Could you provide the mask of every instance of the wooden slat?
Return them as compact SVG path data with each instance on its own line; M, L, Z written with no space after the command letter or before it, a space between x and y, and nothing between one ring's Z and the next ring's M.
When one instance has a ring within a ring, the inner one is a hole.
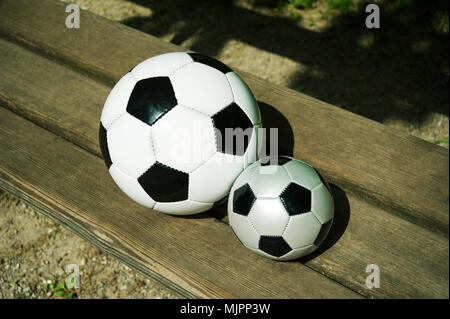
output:
M311 260L305 261L307 266L368 297L448 297L448 239L365 202L352 193L338 198L336 223L345 225L346 214L350 208L350 219L343 235L333 247ZM0 85L3 89L0 95L0 100L6 102L9 108L21 114L99 156L100 152L97 145L97 131L101 108L110 88L61 65L51 61L15 44L0 39L0 56L5 57L6 62L0 72ZM378 289L367 289L365 285L365 267L372 263L379 265L382 272L382 286ZM239 251L229 257L238 258L243 253ZM41 74L47 70L53 71L42 79ZM68 88L73 88L68 95ZM126 202L132 204L128 198Z
M286 88L277 87L244 72L239 72L248 83L258 100L274 106L290 120L295 136L294 155L318 167L328 180L339 185L346 191L355 193L404 218L448 237L448 151L437 146L387 127ZM133 66L146 58L165 52L181 50L179 47L83 11L81 15L81 29L66 29L64 22L64 4L49 0L30 1L22 0L2 0L0 4L0 34L50 56L110 85L116 81Z
M230 228L225 224L214 219L203 216L179 218L155 212L130 201L112 182L102 160L98 157L0 107L0 146L2 150L0 161L0 186L27 200L75 232L133 267L162 282L183 296L243 298L315 298L359 298L359 295L299 263L276 263L249 253L235 238Z

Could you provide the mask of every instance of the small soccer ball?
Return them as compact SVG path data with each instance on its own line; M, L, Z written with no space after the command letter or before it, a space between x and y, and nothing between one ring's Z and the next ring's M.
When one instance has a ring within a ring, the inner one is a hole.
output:
M159 55L142 62L121 78L111 91L105 103L101 116L99 134L101 153L112 177L121 190L138 203L162 212L178 215L192 214L206 211L228 194L233 182L245 167L256 160L257 150L257 128L261 126L259 107L251 91L241 78L223 63L203 55L183 52L177 52ZM244 133L242 142L226 132L240 130Z
M247 167L236 180L230 192L228 203L228 212L229 222L235 234L246 247L259 254L272 259L283 261L295 259L306 255L317 249L326 237L332 224L334 215L334 204L332 195L328 186L314 168L302 161L289 157L281 156L279 157L262 159Z

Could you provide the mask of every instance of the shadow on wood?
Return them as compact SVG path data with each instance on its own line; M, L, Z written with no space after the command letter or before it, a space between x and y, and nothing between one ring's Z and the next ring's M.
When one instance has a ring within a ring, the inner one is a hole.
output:
M293 156L294 140L294 136L291 125L284 115L274 107L264 102L258 101L261 113L262 123L264 130L262 130L263 135L262 148L259 153L259 158L262 158L266 156L271 156L280 155Z
M338 241L345 231L348 225L350 217L350 205L347 197L344 191L337 186L333 184L329 184L334 200L335 211L334 216L334 220L329 232L326 238L319 248L310 254L300 258L296 260L302 263L306 263L324 252L330 248Z
M204 212L192 215L173 215L173 216L178 218L195 219L212 218L211 217L215 218L219 220L223 220L227 215L227 205L228 195L223 198L215 203L212 208Z

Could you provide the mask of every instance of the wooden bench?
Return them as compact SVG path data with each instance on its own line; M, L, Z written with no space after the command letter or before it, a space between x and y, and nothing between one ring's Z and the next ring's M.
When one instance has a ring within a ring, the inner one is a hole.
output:
M79 235L138 271L160 282L182 297L221 298L449 298L449 257L448 240L449 158L447 150L286 88L275 86L244 72L239 72L261 103L275 107L290 123L295 141L293 155L312 164L333 184L336 201L336 221L323 247L314 255L295 262L274 262L252 253L240 244L226 223L225 208L220 206L207 213L189 217L175 217L152 211L132 202L114 184L100 156L97 134L102 106L113 84L137 63L154 55L183 49L143 33L83 11L80 29L67 29L65 25L65 4L52 0L1 0L0 5L0 146L0 187L19 197ZM374 263L380 268L380 287L369 289L366 285L366 267Z

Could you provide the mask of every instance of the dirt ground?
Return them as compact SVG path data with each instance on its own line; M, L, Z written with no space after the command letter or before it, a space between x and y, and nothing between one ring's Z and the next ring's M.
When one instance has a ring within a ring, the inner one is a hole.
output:
M0 192L0 199L0 273L0 298L58 298L58 291L56 287L59 283L64 282L68 275L65 270L68 265L75 264L79 266L80 274L80 289L65 289L60 291L66 293L72 293L72 298L176 298L170 292L153 281L144 277L112 257L102 252L97 248L50 219L37 212L22 201L15 198L5 192Z
M415 7L422 5L417 1L379 1L382 11L382 26L380 30L369 30L364 27L365 12L356 10L346 12L328 7L322 0L309 9L297 8L291 5L279 5L280 1L262 0L211 1L95 0L63 1L77 3L82 8L182 46L217 58L228 64L259 76L271 82L289 87L439 145L448 149L449 124L448 119L448 92L449 78L448 55L448 2L446 21L439 6L431 11ZM142 276L78 237L9 194L0 192L0 298L176 298L173 294L153 281ZM56 288L68 276L63 269L70 264L78 264L81 272L81 289Z

